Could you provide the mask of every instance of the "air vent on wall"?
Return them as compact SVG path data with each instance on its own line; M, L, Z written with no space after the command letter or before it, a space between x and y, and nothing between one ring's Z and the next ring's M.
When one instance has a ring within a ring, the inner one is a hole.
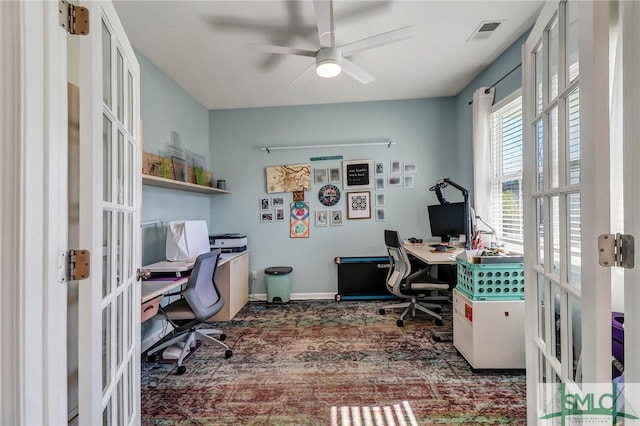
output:
M495 31L504 21L485 21L480 24L473 32L467 41L471 41L484 40L489 38Z

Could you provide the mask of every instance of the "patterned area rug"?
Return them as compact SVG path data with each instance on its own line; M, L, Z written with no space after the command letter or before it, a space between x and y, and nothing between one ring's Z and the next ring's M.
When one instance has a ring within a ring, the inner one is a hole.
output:
M398 311L379 316L378 309L389 302L375 301L292 301L287 304L250 303L230 322L213 323L212 327L224 329L235 355L226 361L221 349L212 345L203 344L185 364L187 371L183 376L175 375L175 364L142 363L141 412L143 425L330 425L338 410L344 412L346 407L382 407L408 403L418 425L445 424L503 424L526 425L525 372L497 371L473 372L464 358L458 354L451 341L434 342L430 337L433 330L451 327L450 306L444 306L444 327L436 327L432 321L419 312L417 318L407 318L403 328L396 327Z

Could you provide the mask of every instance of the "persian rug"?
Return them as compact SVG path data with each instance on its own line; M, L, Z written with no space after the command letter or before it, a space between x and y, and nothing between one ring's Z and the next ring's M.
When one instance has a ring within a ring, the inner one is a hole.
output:
M396 327L399 310L380 315L377 311L389 301L292 301L286 304L248 303L232 321L212 323L212 327L223 329L234 354L230 359L224 359L222 350L214 345L203 344L185 364L187 371L182 375L175 375L175 364L142 363L141 392L142 425L358 425L369 412L372 417L401 409L406 413L405 422L385 423L414 425L451 424L480 425L495 424L526 425L525 371L474 371L450 341L433 342L431 331L451 328L451 306L446 304L443 309L444 326L438 328L431 319L421 313L415 318L407 318L404 327Z

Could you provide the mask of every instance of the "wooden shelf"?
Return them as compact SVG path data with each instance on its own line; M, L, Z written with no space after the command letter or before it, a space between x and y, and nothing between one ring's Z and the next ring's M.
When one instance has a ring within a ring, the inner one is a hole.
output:
M210 194L231 194L231 192L229 191L196 184L169 179L143 174L142 177L142 183L143 185L160 187L165 188L179 190Z

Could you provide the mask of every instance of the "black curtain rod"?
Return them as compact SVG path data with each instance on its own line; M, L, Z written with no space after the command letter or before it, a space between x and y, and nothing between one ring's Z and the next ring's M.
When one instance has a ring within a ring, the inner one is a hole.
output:
M485 94L488 94L491 88L495 87L497 85L507 77L523 65L520 63L498 80L489 87L490 88L485 89ZM473 103L473 99L467 104L471 105Z

